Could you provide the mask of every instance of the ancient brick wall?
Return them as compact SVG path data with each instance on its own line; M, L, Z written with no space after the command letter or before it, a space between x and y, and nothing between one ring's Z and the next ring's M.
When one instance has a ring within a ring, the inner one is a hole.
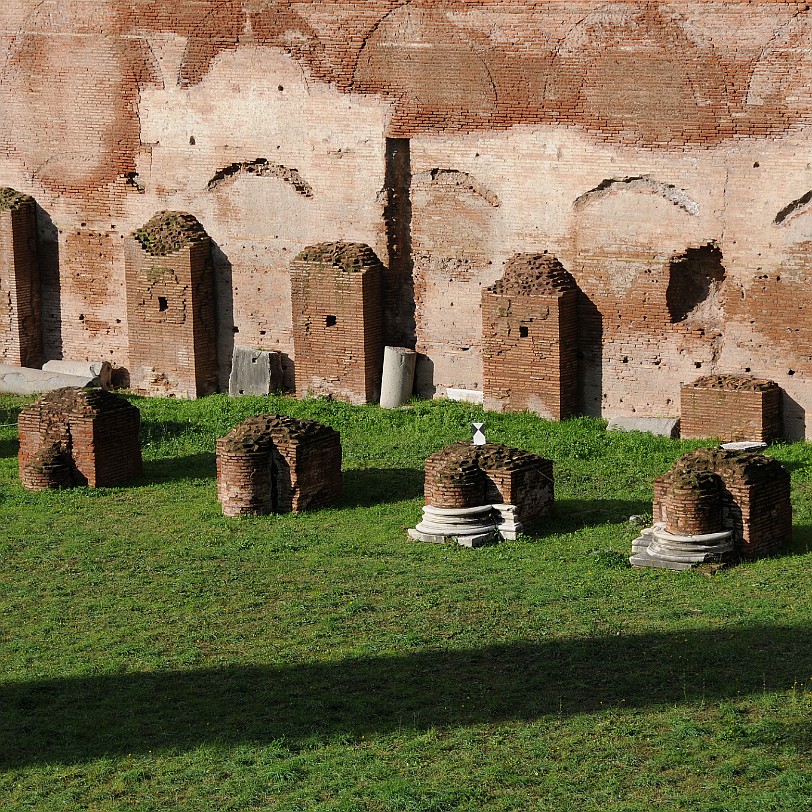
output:
M782 432L781 409L781 390L775 382L738 375L706 376L681 387L680 430L683 438L719 437L723 442L746 441L770 442L780 437Z
M578 287L556 258L546 254L516 256L506 263L502 278L482 292L483 346L483 383L485 408L500 411L532 411L544 417L558 420L574 415L578 410Z
M210 239L193 215L174 212L160 212L134 234L128 244L126 280L131 374L131 387L155 394L174 394L192 398L217 391L216 322Z
M218 498L226 516L294 512L325 506L341 496L342 484L341 462L342 454L339 433L317 422L274 415L260 415L242 422L227 435L218 439L216 456Z
M0 11L0 35L6 54L0 74L0 182L37 198L46 358L92 354L131 367L121 240L159 209L191 211L214 241L220 384L225 385L233 342L293 355L289 263L304 247L333 239L370 244L389 269L386 326L399 344L411 337L422 356L417 385L424 395L483 386L481 291L496 281L505 260L517 253L548 251L558 256L580 287L579 383L581 410L598 415L677 415L680 384L701 375L742 372L773 380L782 388L785 430L791 437L812 436L812 383L809 225L812 173L808 159L812 122L812 12L803 4L778 0L687 0L682 3L582 0L404 3L393 0L296 0L260 5L243 0L116 0L102 5L85 0L59 5L13 0ZM90 314L89 302L104 289L105 304ZM99 277L88 287L81 272L98 267Z
M383 326L381 300L381 280L383 269L375 253L366 244L326 243L307 248L297 256L291 267L292 304L296 391L300 396L329 394L354 403L367 403L379 400L383 357Z
M790 542L792 537L792 514L789 473L775 460L753 452L731 451L718 448L696 450L681 457L669 472L655 480L653 514L655 521L665 522L669 531L684 534L716 525L716 506L711 489L706 488L709 479L715 476L721 480L721 529L733 530L736 553L745 559L752 559L771 554Z
M0 358L4 363L29 367L40 367L42 362L40 275L37 253L36 209L33 199L8 188L0 188Z
M140 414L137 408L118 396L100 389L83 389L67 388L48 393L21 412L18 419L19 445L19 470L23 486L31 490L82 485L93 487L110 487L122 484L141 473L142 463L139 433L140 429Z
M528 522L547 514L554 500L554 490L552 462L532 453L496 444L477 446L467 443L456 443L439 450L427 458L425 466L425 504L440 508L467 508L490 504L511 504L515 506L517 515L522 522Z

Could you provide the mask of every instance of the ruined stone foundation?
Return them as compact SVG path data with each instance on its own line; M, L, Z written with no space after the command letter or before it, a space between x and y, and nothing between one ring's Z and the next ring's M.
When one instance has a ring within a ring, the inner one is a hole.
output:
M291 267L291 275L296 392L300 395L330 395L358 405L379 400L383 358L383 331L381 289L383 267L372 249L365 245L338 242L320 244L307 248L297 256Z
M127 312L130 341L131 386L152 395L170 394L193 398L214 392L217 388L217 355L215 329L215 296L210 240L202 226L193 216L182 212L161 211L134 233L127 246L126 264Z
M709 561L724 563L740 558L755 559L775 552L792 539L792 515L789 473L775 460L755 452L713 448L696 450L681 457L669 472L655 480L653 514L655 522L634 544L635 554L631 560L636 566L668 566L657 560L656 540L663 534L665 543L694 553L707 552L707 557L697 557L695 563ZM722 543L723 533L731 536L730 556ZM691 566L689 558L681 556Z
M19 455L19 471L23 486L30 490L87 485L91 487L108 487L120 485L143 472L139 434L140 411L123 398L100 389L80 389L68 387L50 392L20 413L18 420L20 446Z
M244 421L216 443L218 499L226 516L253 515L302 511L306 509L323 507L341 496L342 484L340 435L333 429L316 422L277 415L260 415Z
M523 528L522 522L528 522L547 514L552 506L554 495L552 462L534 454L498 444L473 445L457 442L427 457L425 469L425 504L422 522L408 534L413 540L434 541L454 540L466 546L479 546L501 537L514 538Z
M33 198L20 194L9 188L0 188L0 362L18 366L39 368L42 363L40 274L37 253L36 207Z
M782 436L781 407L781 389L775 382L742 375L714 375L702 377L681 387L681 437L688 438L719 437L723 442L752 441L768 443Z
M550 419L564 419L577 413L578 359L577 311L579 291L575 281L556 258L549 254L519 254L506 263L502 278L482 292L484 403L486 408L497 411L515 411L528 410Z

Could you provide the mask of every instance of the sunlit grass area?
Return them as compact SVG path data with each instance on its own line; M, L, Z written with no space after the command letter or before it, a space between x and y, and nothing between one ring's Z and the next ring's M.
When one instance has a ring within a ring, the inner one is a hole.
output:
M145 473L127 488L27 493L17 479L16 398L0 399L0 790L2 810L487 810L812 810L812 449L804 443L769 449L792 472L795 538L782 555L709 575L629 569L630 543L651 513L652 480L697 443L606 431L603 421L580 419L553 424L529 415L495 415L466 404L419 402L396 412L329 401L215 396L194 402L131 398L142 411ZM518 540L475 550L410 542L405 531L420 519L424 459L447 443L470 438L474 420L485 422L489 439L542 454L555 462L556 510ZM340 430L344 452L344 496L337 505L310 514L224 519L216 499L214 442L244 418L265 411L315 419Z

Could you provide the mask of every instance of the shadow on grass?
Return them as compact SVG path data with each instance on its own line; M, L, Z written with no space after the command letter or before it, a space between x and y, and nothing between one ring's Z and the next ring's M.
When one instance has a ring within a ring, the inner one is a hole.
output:
M209 669L93 676L0 685L0 766L17 768L36 763L77 763L101 757L163 749L190 748L203 743L262 745L284 737L293 747L323 737L356 738L401 730L532 720L547 715L563 717L613 708L656 708L703 701L739 700L749 695L788 690L812 674L812 629L806 626L761 626L638 635L528 642L457 651L426 651L394 657L374 657L286 666L235 666Z
M530 524L526 534L531 537L543 536L552 533L569 533L576 532L585 528L628 521L629 517L633 515L650 516L652 508L651 501L639 500L593 499L586 500L572 499L556 499L550 515L537 520Z
M173 457L144 461L144 474L135 484L158 484L167 482L216 477L216 462L214 453L201 453L179 457Z
M0 458L14 457L18 455L19 447L19 441L16 439L0 439Z
M379 504L407 501L423 495L424 481L424 472L420 469L346 469L343 474L343 497L337 502L336 507L368 507Z

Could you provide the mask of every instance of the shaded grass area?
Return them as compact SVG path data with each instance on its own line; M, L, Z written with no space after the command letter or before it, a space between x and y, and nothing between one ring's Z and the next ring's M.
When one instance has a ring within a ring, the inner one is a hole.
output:
M483 415L489 439L539 452L555 461L557 507L519 540L477 550L408 542L404 531L420 519L424 457L450 442L470 438L470 422L483 419L482 411L466 404L419 403L394 413L333 402L215 396L194 402L133 398L143 416L144 477L128 488L26 493L16 480L16 431L0 428L0 808L11 809L527 810L532 809L811 809L812 639L809 602L812 531L812 450L804 444L774 446L770 451L792 470L796 538L783 555L715 575L632 570L625 565L631 542L651 509L651 481L685 451L700 444L605 431L602 421L581 419L552 424L527 415ZM346 489L339 505L299 516L224 519L219 511L214 480L214 441L246 416L270 411L322 421L342 432ZM24 401L6 397L0 407L10 423Z

